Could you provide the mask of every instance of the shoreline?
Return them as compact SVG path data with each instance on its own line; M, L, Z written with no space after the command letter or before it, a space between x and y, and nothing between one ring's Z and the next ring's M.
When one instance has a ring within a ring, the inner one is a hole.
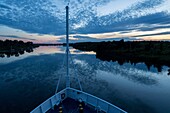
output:
M157 68L158 72L161 72L163 66L167 66L170 67L170 42L154 41L156 42L150 41L145 41L125 42L122 40L118 41L106 42L88 42L78 43L72 44L72 47L79 50L86 51L94 51L96 54L96 58L99 58L100 60L107 61L114 61L112 62L118 61L119 64L122 65L125 63L138 64L136 63L144 62L149 70L152 65ZM168 75L170 75L170 70L167 71L169 71Z

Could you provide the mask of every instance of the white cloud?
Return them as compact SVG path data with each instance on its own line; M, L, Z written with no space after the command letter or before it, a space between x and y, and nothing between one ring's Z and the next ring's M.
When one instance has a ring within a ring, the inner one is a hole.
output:
M168 5L170 4L170 0L131 0L127 1L123 0L99 0L101 1L93 0L95 1L89 0L70 0L70 33L74 33L99 34L110 32L121 32L124 28L124 31L131 30L139 29L145 27L150 28L150 26L154 28L152 21L153 22L158 21L155 18L161 20L153 24L159 24L166 21L168 24L168 20L163 19L166 15L168 18L170 9ZM0 24L7 26L10 28L20 29L26 33L34 35L30 38L46 40L48 39L53 40L53 39L62 40L61 37L55 37L54 35L61 35L65 34L65 6L68 0L52 0L46 1L38 0L34 2L32 1L24 1L20 2L17 0L7 0L9 1L2 0L0 3ZM16 34L21 37L28 37L28 36L20 32L16 33L16 32L12 30L14 34ZM7 33L4 33L10 35L11 29L8 32L1 29L0 34L1 36L3 31ZM35 35L34 34L53 34L51 35L45 35L40 37ZM141 25L146 25L146 21L148 26L138 26ZM106 39L107 38L112 37L107 35ZM151 19L150 15L153 17L155 17ZM143 17L147 15L149 17ZM161 24L160 27L164 27ZM166 25L165 28L169 28Z
M129 1L121 0L115 0L111 1L105 5L100 7L97 7L97 12L99 17L100 16L109 15L110 14L118 11L122 11L126 9L132 5L133 4L137 3L139 0L127 0ZM145 0L141 0L143 1Z

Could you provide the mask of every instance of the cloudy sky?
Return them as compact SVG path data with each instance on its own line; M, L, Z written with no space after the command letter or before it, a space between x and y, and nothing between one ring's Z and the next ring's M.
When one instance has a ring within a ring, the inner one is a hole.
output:
M65 7L69 1L70 13L70 38L71 42L94 41L99 41L118 40L122 39L129 40L170 40L170 10L169 3L170 5L170 0L0 0L0 39L4 40L7 39L17 40L32 41L36 43L56 43L65 42Z

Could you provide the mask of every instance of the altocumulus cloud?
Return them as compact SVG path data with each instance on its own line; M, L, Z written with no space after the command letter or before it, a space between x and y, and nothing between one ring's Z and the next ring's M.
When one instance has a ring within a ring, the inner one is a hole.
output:
M115 0L99 0L101 1L95 0L94 1L88 0L70 0L70 29L71 29L70 33L75 34L85 34L96 33L117 32L121 32L121 33L133 31L133 30L144 31L159 29L170 28L170 20L169 22L170 17L169 10L167 6L164 5L169 2L169 0L139 0L133 4L128 7L124 7L124 9L120 11L121 10L114 11L106 15L101 16L97 14L97 7L104 6ZM1 0L0 5L0 24L13 28L22 30L31 33L46 34L61 35L65 34L65 6L69 0L60 1L56 1L52 0L48 1L36 0ZM82 37L75 37L74 38L83 40L94 39L92 38L88 38L82 39ZM122 0L120 0L120 4L124 4Z

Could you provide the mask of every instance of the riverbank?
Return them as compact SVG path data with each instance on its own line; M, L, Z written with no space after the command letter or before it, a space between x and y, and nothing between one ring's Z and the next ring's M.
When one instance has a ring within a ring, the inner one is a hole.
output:
M33 52L33 49L40 46L36 45L35 45L31 42L24 42L20 40L21 41L16 40L12 41L13 40L6 40L4 41L0 40L0 57L2 57L2 58L6 56L9 57L15 55L16 57L20 55L24 54L25 51L29 53L29 52Z
M162 66L166 66L170 67L170 42L158 41L142 41L124 42L124 40L119 40L121 41L97 42L91 42L77 43L70 45L76 49L78 49L84 51L92 51L96 52L96 57L102 60L113 61L118 61L119 64L122 65L127 62L135 65L137 63L143 62L147 65L148 69L149 70L152 65L158 69L158 72L161 72L162 68Z

